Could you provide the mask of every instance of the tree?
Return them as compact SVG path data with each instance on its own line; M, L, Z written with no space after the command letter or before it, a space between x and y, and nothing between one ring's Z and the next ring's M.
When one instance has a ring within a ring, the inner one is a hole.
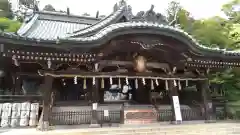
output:
M6 17L12 19L13 17L12 7L10 2L7 0L0 0L0 17Z
M234 42L230 39L229 38L229 34L231 30L229 26L227 24L223 25L223 22L227 21L226 20L222 18L218 17L213 17L208 19L202 20L198 20L194 21L191 34L195 36L195 38L199 40L199 42L210 47L217 47L226 48L226 47L230 48L232 46L228 46ZM234 49L233 47L232 49Z
M228 18L229 19L234 23L240 23L240 0L232 0L231 2L227 3L224 5L223 4L222 10Z
M45 6L43 9L43 10L48 11L56 11L54 7L50 4L46 5Z
M192 23L194 20L190 15L190 13L181 6L180 3L173 1L171 1L168 5L168 9L166 11L167 16L166 17L168 21L171 24L169 25L174 25L179 24L181 28L188 32L190 32L192 27Z
M20 6L24 6L25 8L32 9L36 6L34 5L38 5L38 1L36 0L19 0L19 4Z
M170 1L167 11L167 15L166 17L169 22L171 22L175 21L176 24L179 24L180 28L191 34L197 39L199 40L199 42L210 47L217 47L215 46L225 47L232 43L232 42L229 38L229 34L231 29L230 24L226 23L227 20L224 19L219 17L213 17L208 19L202 20L195 20L187 10L183 8L180 4L174 1L172 1L171 3Z
M20 28L21 24L20 22L11 20L7 18L0 18L0 29L1 31L12 32L18 32L16 31Z

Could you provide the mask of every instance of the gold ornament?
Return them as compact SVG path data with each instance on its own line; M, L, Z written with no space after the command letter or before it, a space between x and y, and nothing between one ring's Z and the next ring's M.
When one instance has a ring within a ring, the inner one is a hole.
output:
M144 72L146 69L146 61L145 57L141 56L137 56L134 60L134 69L138 72Z

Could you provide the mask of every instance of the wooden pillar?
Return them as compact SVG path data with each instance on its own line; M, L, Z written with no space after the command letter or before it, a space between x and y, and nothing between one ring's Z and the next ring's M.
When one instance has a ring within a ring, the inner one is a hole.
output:
M98 120L98 114L97 109L99 102L99 89L98 91L99 87L99 79L95 79L95 84L93 84L92 89L93 94L92 99L92 116L91 123L90 127L100 127Z
M44 131L49 130L49 117L51 109L50 110L51 102L51 97L52 89L53 77L49 76L45 76L44 81L43 88L42 86L42 90L43 96L42 94L43 102L43 108L42 115L39 121L39 130Z
M204 113L205 121L206 122L215 122L213 121L217 118L214 117L213 107L210 94L209 89L209 84L208 80L202 80L198 82L199 84L200 89L202 98L202 101L204 105L205 115Z
M20 95L21 91L22 87L21 89L22 85L22 81L20 76L16 76L15 89L14 94L16 95Z
M178 89L177 82L174 80L168 80L167 83L168 81L167 85L169 86L169 93L171 104L173 117L172 118L172 124L181 124L182 122L182 116L180 107L180 103L178 104L176 104L176 101L174 103L174 99L175 100L178 100L179 103L178 97L179 97L178 94Z

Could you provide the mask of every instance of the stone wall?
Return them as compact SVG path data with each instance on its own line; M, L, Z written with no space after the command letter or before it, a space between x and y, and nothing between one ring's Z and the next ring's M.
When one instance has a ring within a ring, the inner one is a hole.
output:
M38 118L39 104L37 103L24 102L22 103L1 103L0 106L0 127L6 128L7 127L19 127L19 126L23 127L30 126L36 126L38 122Z

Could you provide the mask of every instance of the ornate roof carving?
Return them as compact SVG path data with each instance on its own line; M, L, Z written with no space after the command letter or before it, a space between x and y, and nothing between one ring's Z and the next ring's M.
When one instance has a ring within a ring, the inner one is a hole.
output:
M156 32L167 34L176 38L179 37L186 41L190 44L192 44L190 47L201 51L202 50L206 52L216 52L213 54L222 54L230 56L240 56L240 53L236 51L228 51L224 49L214 48L209 48L202 45L197 42L192 36L180 29L176 27L167 25L168 23L163 15L154 11L154 7L153 4L147 12L141 11L135 16L132 15L132 8L123 0L114 6L114 12L110 15L101 21L98 19L91 18L62 15L50 13L43 13L37 12L28 22L23 24L19 30L17 35L10 33L1 33L0 37L4 37L13 38L20 40L36 41L39 42L42 40L48 42L59 44L62 42L74 42L78 44L87 43L97 43L105 39L109 39L113 35L119 35L119 31L126 34L130 33L134 34L133 30L139 30L136 32L140 32L144 33L146 28L153 30ZM120 22L116 23L121 17L125 17L132 21L126 22ZM80 36L92 32L92 34L84 37ZM89 25L91 21L96 23L90 26ZM150 32L147 34L151 34ZM71 33L73 34L66 34Z
M133 21L138 21L145 22L143 21L156 23L163 24L167 24L167 20L166 20L165 16L164 16L160 13L156 13L154 10L154 5L151 5L151 7L148 11L144 12L146 11L141 11L136 14L137 15L133 17Z
M97 23L86 28L81 30L76 31L72 33L70 33L64 38L69 37L76 37L85 36L89 36L89 34L94 34L94 32L97 32L103 28L109 25L116 23L124 16L128 21L132 19L132 10L131 6L127 5L126 1L125 0L121 0L117 5L117 3L115 4L113 9L113 13L108 16Z

